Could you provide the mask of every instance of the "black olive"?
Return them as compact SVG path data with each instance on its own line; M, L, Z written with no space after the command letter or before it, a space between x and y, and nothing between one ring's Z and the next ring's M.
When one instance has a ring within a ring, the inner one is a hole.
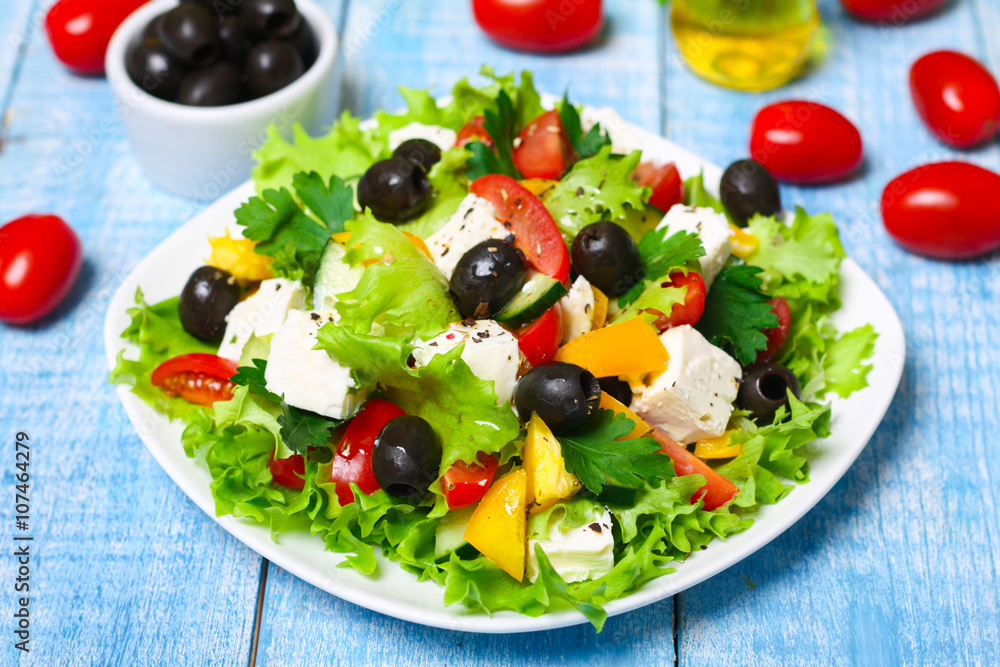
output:
M378 485L391 496L419 501L424 497L430 485L438 478L442 455L441 442L428 422L417 416L406 415L394 418L385 424L374 441L371 466Z
M169 53L183 64L192 67L203 67L215 62L221 50L221 45L213 15L202 6L193 4L182 4L167 12L159 25L159 36Z
M160 40L156 38L149 38L144 40L130 50L126 57L126 70L131 80L138 86L147 92L161 99L173 100L180 88L185 72L184 68L171 57Z
M746 159L735 161L727 167L721 179L720 188L721 201L729 216L740 226L745 227L750 219L756 214L771 216L781 211L780 193L776 181L763 165L753 160Z
M244 70L249 93L254 99L280 90L300 77L304 71L304 65L301 57L294 47L287 43L269 38L253 47L247 57Z
M166 14L161 14L153 19L147 26L143 33L142 39L144 40L152 38L159 40L160 31L162 28L162 24Z
M421 167L428 173L433 165L440 161L441 157L441 150L437 145L432 142L425 139L416 138L408 140L399 145L393 152L393 157L401 158Z
M591 372L573 364L558 362L536 366L517 381L513 396L513 402L520 418L524 421L530 419L532 413L536 413L555 434L565 433L585 424L596 412L600 402L601 386Z
M239 70L229 62L218 62L208 67L192 71L186 75L181 85L176 101L182 104L193 106L209 107L230 105L239 102L241 98L241 76Z
M293 33L281 39L293 46L299 53L303 61L305 69L308 70L316 60L318 56L318 45L314 34L307 21L302 20L298 28Z
M599 378L600 387L603 391L611 396L627 407L630 406L633 397L633 393L629 384L616 377Z
M226 327L226 317L239 301L240 289L234 277L227 271L212 266L203 266L192 273L179 298L179 316L182 326L189 334L211 343L221 343Z
M401 223L414 219L426 209L430 202L431 186L424 170L401 158L390 158L375 163L367 170L358 183L357 197L362 209L369 208L377 219L384 222Z
M574 240L571 251L572 264L576 271L609 297L622 295L642 279L642 262L636 243L624 228L612 222L603 221L588 225L581 230Z
M302 21L302 17L298 11L294 0L243 0L240 10L240 17L243 27L249 34L258 36L283 37L291 35L299 26Z
M750 411L753 419L764 424L769 424L773 421L776 411L782 406L788 406L787 389L791 391L797 398L801 397L799 380L790 370L781 365L768 363L750 367L745 373L741 381L735 405L741 409Z
M523 287L526 277L525 257L522 252L502 240L487 240L475 245L461 257L456 266L449 282L449 292L462 318L488 319L499 312Z
M221 44L221 59L242 68L253 44L251 40L241 28L238 18L233 15L220 20L218 27L218 32Z

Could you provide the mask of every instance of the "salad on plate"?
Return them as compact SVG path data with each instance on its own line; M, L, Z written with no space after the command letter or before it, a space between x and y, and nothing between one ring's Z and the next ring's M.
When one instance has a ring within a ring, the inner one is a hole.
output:
M149 305L139 291L124 336L140 353L120 352L111 377L161 413L184 422L183 449L209 471L216 512L265 524L276 541L285 531L309 531L330 550L346 555L342 565L378 577L378 553L443 588L444 602L488 613L506 609L532 616L575 607L600 630L606 615L602 606L679 567L689 554L752 526L754 513L808 480L810 444L830 434L831 398L864 389L877 334L870 325L840 332L832 323L844 253L830 215L783 214L773 178L752 161L736 162L723 177L721 202L707 192L698 174L683 179L675 166L644 160L641 142L613 110L574 106L566 95L548 109L526 71L519 80L484 69L486 86L459 81L447 101L404 88L407 110L362 122L345 112L326 137L270 135L253 176L258 194L240 207L227 234L209 239L211 254L176 297Z

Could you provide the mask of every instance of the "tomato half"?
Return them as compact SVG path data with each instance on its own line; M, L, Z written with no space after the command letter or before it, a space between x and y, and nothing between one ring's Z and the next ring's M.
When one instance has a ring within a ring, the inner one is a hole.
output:
M673 327L685 325L694 325L700 318L704 310L707 290L706 286L702 277L699 273L693 271L686 274L682 272L676 272L669 275L666 282L661 283L661 287L666 288L672 287L679 288L686 288L686 294L683 302L674 304L669 315L660 314L653 325L661 332Z
M881 199L881 211L886 230L901 245L914 252L941 259L965 259L987 254L1000 246L1000 175L972 164L960 162L944 162L925 165L901 174L886 186Z
M603 23L602 0L473 0L473 10L476 22L491 39L508 48L538 53L551 53L568 51L584 46L600 33Z
M498 459L494 456L480 452L478 456L479 464L467 464L460 461L453 464L445 473L442 478L442 487L449 510L456 510L476 503L483 497L491 486L498 467Z
M83 258L79 239L73 230L60 218L50 215L30 215L12 221L0 228L0 321L16 324L25 324L38 320L53 311L69 293L80 271Z
M518 344L521 351L534 367L548 362L555 356L560 344L563 330L561 310L558 305L548 310L534 322L516 331L515 336L518 340Z
M704 476L707 483L692 495L691 503L701 499L705 510L712 510L725 505L734 499L739 492L739 488L681 445L671 439L668 435L658 428L653 428L651 436L662 445L661 451L672 459L676 475L681 476L696 474Z
M339 502L343 506L354 502L354 496L350 484L355 483L362 492L370 495L380 489L371 466L372 452L375 439L388 421L406 414L401 408L393 403L382 399L373 399L366 402L362 408L349 423L339 443L331 465L331 481L335 483L335 489Z
M479 178L471 184L470 188L473 193L490 201L497 209L500 219L515 236L515 246L522 250L530 263L540 272L565 283L569 277L570 259L568 250L560 232L550 213L539 199L515 180L505 175L491 174Z
M675 165L671 163L658 167L647 161L638 165L633 177L641 187L650 187L652 191L648 202L661 211L666 212L673 206L684 201L684 188L683 181Z
M304 457L299 454L295 454L283 459L275 459L273 451L269 461L269 470L272 476L273 481L289 488L302 490L305 485L304 477L305 473L305 464Z
M494 148L494 143L491 136L484 126L484 116L478 115L469 120L457 133L456 143L456 147L462 147L471 142L476 141L480 141L489 148Z
M105 54L112 35L125 19L148 0L59 0L48 12L45 22L46 31L56 57L73 72L85 75L99 75L104 73Z
M151 383L169 396L177 396L189 402L200 405L211 405L217 401L232 400L235 386L230 378L236 373L238 363L211 354L193 353L173 357L161 363L151 374Z
M552 110L544 113L527 124L515 140L512 155L515 165L525 178L560 179L573 161L574 153L566 137L558 111Z
M763 165L777 179L793 183L822 183L840 180L854 172L862 161L863 147L860 133L850 121L834 109L813 102L794 100L776 103L762 108L755 117L751 128L750 153L752 158Z
M994 137L1000 124L1000 88L991 73L977 61L963 54L952 51L937 51L923 56L912 65L910 73L910 88L915 107L925 123L940 140L955 147L967 148Z
M897 25L902 25L908 21L931 13L949 2L951 0L841 0L842 5L852 14L859 19L874 22L887 22Z
M767 337L767 348L758 352L754 365L767 362L774 358L780 350L788 336L791 323L791 311L785 298L777 297L769 301L773 311L778 318L778 326L762 331Z

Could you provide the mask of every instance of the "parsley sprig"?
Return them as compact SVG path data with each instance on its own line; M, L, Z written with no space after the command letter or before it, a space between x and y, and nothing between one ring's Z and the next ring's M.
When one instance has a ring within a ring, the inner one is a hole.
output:
M510 96L501 88L496 98L495 108L486 108L483 115L484 119L483 126L493 140L494 148L490 148L480 140L471 142L465 146L473 155L469 160L467 174L471 181L488 174L499 173L519 180L522 176L514 164L512 155L513 143L517 133L518 116Z
M704 312L695 326L713 345L731 350L735 358L743 365L753 363L758 351L767 348L767 338L762 330L776 327L778 322L766 295L761 292L760 268L748 265L730 263L722 269L707 294Z
M659 280L675 270L700 271L699 258L705 255L704 247L697 235L682 231L667 237L667 228L649 230L637 244L642 262L642 279L627 292L619 298L619 307L623 308L638 300L645 290L649 282Z
M578 159L584 159L597 154L603 147L612 145L607 133L601 128L600 124L595 124L587 133L583 132L581 121L578 111L569 101L567 91L559 107L559 113L563 128L567 138L576 153Z

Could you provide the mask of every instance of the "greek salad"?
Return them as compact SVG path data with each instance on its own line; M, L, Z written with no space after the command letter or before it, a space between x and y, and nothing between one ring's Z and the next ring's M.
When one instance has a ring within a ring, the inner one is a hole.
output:
M641 142L615 112L561 101L547 109L529 74L499 76L484 68L485 86L459 81L446 102L418 90L402 90L408 109L363 123L345 111L327 136L313 138L298 129L290 142L274 131L257 156L256 195L238 209L230 233L209 239L211 254L176 297L148 305L140 290L124 335L140 353L121 352L110 381L125 385L154 408L185 423L182 446L210 472L216 511L266 524L276 540L283 531L308 530L360 572L378 576L378 552L418 577L441 584L445 602L489 613L506 609L533 616L575 607L600 630L606 616L602 605L674 570L690 553L751 526L756 508L778 502L808 477L809 444L830 433L830 399L864 389L876 335L870 324L844 333L833 327L843 250L830 215L783 214L775 180L753 160L739 160L725 171L718 200L705 189L701 176L644 158Z

